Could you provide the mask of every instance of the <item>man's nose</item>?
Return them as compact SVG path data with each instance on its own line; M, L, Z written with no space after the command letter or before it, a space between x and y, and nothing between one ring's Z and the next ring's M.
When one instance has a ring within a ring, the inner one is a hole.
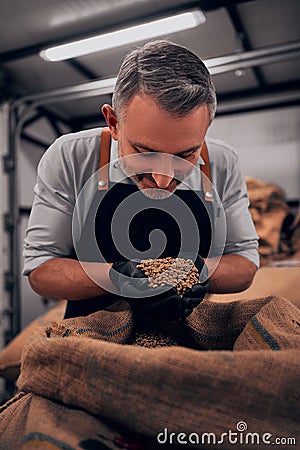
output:
M158 187L158 188L165 189L169 186L174 177L173 158L169 155L160 155L160 157L156 162L156 163L153 167L153 171L151 174L156 183Z
M155 181L156 184L158 188L163 189L169 188L168 187L173 179L173 176L167 175L162 174L152 173L152 177Z

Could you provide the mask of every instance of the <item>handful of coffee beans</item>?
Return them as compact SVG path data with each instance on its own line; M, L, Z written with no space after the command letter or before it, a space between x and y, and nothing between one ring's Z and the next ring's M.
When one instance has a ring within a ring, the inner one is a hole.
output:
M161 286L169 285L175 287L178 293L182 298L187 288L188 289L194 285L199 283L199 272L193 261L190 259L168 257L164 258L142 260L136 267L140 269L148 276L149 287L154 288Z

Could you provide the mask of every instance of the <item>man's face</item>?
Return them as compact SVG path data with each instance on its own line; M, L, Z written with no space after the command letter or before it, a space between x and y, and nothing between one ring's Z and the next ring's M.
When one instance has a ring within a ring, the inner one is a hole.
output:
M186 177L198 160L209 123L209 115L207 106L200 106L187 115L179 118L175 118L161 108L152 97L145 95L135 95L129 104L121 121L116 123L116 131L114 138L118 140L119 161L123 170L149 198L163 198L174 192L180 181ZM135 158L123 158L131 155L140 155Z

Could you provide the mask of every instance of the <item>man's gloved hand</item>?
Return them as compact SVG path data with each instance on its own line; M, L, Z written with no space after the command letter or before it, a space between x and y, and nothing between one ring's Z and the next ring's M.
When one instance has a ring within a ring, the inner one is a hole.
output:
M185 318L191 314L194 308L198 306L201 302L208 291L209 287L209 284L208 279L207 281L201 284L197 284L195 285L191 288L187 289L181 301L181 318Z
M109 274L110 279L115 287L116 287L120 295L124 297L134 298L138 298L143 297L143 291L147 288L148 282L148 278L143 271L137 268L138 262L130 261L117 261L112 264Z
M181 301L181 318L185 318L191 314L194 308L198 306L201 302L205 296L208 291L209 287L208 273L208 269L203 258L199 255L196 256L196 258L190 254L186 253L183 253L178 256L185 259L192 259L199 273L199 284L195 284L192 288L188 288L185 292Z
M203 299L208 289L208 281L202 284L195 285L187 290L182 298L174 287L160 286L153 288L149 287L148 278L143 271L137 268L138 262L128 261L125 262L114 262L110 270L110 279L122 297L127 297L126 299L133 307L136 310L160 320L177 321L189 315L192 311ZM204 265L204 261L201 257L197 257L195 263L200 273Z
M144 313L157 319L174 320L178 320L178 310L181 299L177 293L176 289L171 286L159 286L156 288L149 287L149 283L148 276L141 270L137 268L138 262L130 261L124 262L114 262L110 270L109 276L112 282L122 297L126 297L126 299L133 307L135 311Z

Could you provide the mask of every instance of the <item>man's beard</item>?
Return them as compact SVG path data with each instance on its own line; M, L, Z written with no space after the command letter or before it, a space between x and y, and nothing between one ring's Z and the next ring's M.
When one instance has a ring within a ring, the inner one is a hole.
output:
M169 190L164 189L153 186L149 186L145 184L145 180L148 180L152 184L156 185L156 183L151 174L152 173L137 173L133 175L132 173L122 159L120 157L119 162L120 166L123 172L132 180L145 196L151 199L164 199L169 197L173 194L177 187L180 183L182 182L174 178L171 181L169 185Z
M124 173L126 175L133 181L146 197L153 199L164 199L169 197L173 194L177 187L180 183L182 182L175 178L172 179L169 185L168 190L156 187L156 183L151 174L147 172L145 173L137 173L131 166L128 162L127 157L122 158L122 151L120 150L121 144L119 141L119 161L120 167ZM151 181L149 182L155 186L150 186L145 183L145 180Z
M150 173L140 173L142 174L137 174L130 177L135 183L145 196L151 199L164 199L169 197L173 194L177 187L180 183L180 181L173 178L170 183L168 190L162 188L154 187L146 187L144 181L148 179L151 183L156 184L155 181Z

